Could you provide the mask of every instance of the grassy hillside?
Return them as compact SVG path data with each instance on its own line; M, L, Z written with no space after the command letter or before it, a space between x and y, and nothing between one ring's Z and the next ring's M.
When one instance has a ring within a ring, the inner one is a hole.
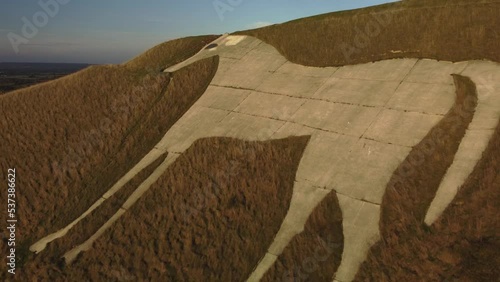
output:
M216 35L209 35L205 36L199 36L189 37L168 41L152 48L144 53L124 64L126 66L133 69L142 70L160 71L169 66L177 64L194 55L206 45L214 40L219 36Z
M318 67L347 65L387 59L411 57L453 61L484 59L500 62L500 33L497 28L500 24L500 0L483 1L463 0L456 1L446 0L427 0L421 1L413 0L393 3L361 9L337 12L296 20L286 23L236 33L254 36L273 46L290 61L299 64Z
M330 282L335 273L340 265L344 246L344 238L342 226L342 214L336 192L330 192L314 210L309 217L304 227L304 231L296 235L278 257L276 262L265 274L261 281L267 282L278 281L316 281L314 282L326 281Z
M0 156L0 175L5 179L8 168L16 168L18 179L17 204L17 215L20 223L17 230L18 268L27 257L29 244L66 225L81 214L149 151L165 133L203 93L217 70L218 58L214 57L196 63L171 75L160 72L149 72L145 69L122 66L94 66L61 79L5 94L0 97ZM164 62L170 62L191 56L193 52L182 55L166 52ZM0 200L6 202L6 193L1 193ZM149 60L141 59L143 66L147 66ZM206 36L197 40L208 40ZM154 63L158 57L153 57Z
M142 198L114 224L112 228L96 241L92 249L84 253L71 265L63 266L49 261L29 264L25 274L21 274L20 278L29 277L35 273L41 280L50 279L73 281L115 281L126 277L136 281L241 281L246 278L263 255L279 229L288 209L292 195L295 172L310 137L303 136L263 142L250 142L229 138L209 138L198 140L174 162Z
M70 250L75 244L82 243L90 237L110 218L119 210L128 198L146 178L150 176L153 172L166 158L168 154L165 153L152 163L141 171L126 184L115 194L75 226L63 237L51 243L49 249L40 254L40 258L36 258L34 262L35 264L44 261L59 261L66 251Z
M174 162L144 196L70 266L62 262L60 255L84 240L114 213L135 188L161 163L166 154L143 170L118 193L61 239L50 244L42 254L36 255L28 252L28 247L35 241L63 227L80 215L145 155L206 90L218 67L218 57L204 59L172 74L162 73L165 68L187 59L217 37L212 35L173 40L157 46L123 65L94 66L63 78L0 96L0 176L5 179L8 168L17 168L17 201L19 225L17 231L18 280L88 281L244 281L253 270L273 240L289 208L297 168L309 138L304 136L261 142L250 142L227 138L209 138L198 140ZM430 228L424 224L425 214L447 169L451 164L473 115L477 100L475 85L469 78L454 75L458 96L452 109L409 154L388 183L381 208L380 232L383 239L372 247L356 278L360 281L402 281L437 280L494 281L499 275L500 222L498 218L500 197L500 123L481 160L444 214ZM338 66L394 58L413 57L455 61L477 59L500 61L500 0L410 0L363 9L331 13L239 33L255 36L274 46L292 62L310 66ZM311 214L303 232L294 238L263 278L268 282L296 275L294 267L314 255L319 241L328 244L331 255L317 262L317 271L307 272L308 279L329 282L340 263L343 246L342 217L336 193L330 193ZM2 263L0 280L6 280L6 265ZM0 193L0 202L6 202L6 193ZM7 253L6 244L1 244L1 253Z
M165 153L139 173L112 197L107 200L98 208L72 228L65 236L49 244L45 250L37 255L32 254L23 264L22 273L18 276L18 280L29 280L30 277L38 277L39 280L50 280L60 276L56 274L63 269L62 255L75 245L83 242L95 233L113 214L117 212L129 196L165 159L168 154Z

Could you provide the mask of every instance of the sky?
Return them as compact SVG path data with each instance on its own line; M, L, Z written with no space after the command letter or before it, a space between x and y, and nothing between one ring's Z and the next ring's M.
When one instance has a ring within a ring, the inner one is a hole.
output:
M139 0L0 0L0 62L32 62L114 64L125 62L157 44L177 38L195 35L220 34L264 26L269 24L280 23L299 18L336 11L370 6L395 1L393 0Z

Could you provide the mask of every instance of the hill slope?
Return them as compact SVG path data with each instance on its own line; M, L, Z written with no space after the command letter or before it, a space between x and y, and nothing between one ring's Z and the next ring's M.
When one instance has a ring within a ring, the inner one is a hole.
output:
M500 105L499 64L471 59L499 60L497 18L499 1L404 1L358 10L333 13L240 33L254 35L273 45L245 36L222 36L219 45L185 61L207 42L202 37L164 43L124 65L93 68L46 88L47 84L34 88L44 94L38 97L32 88L0 98L3 117L2 139L14 152L2 151L8 158L0 163L3 174L11 163L20 164L20 203L22 220L31 224L21 226L20 268L27 271L15 279L28 280L33 272L46 279L131 280L170 280L242 281L250 277L267 279L311 277L319 281L352 280L362 264L357 280L417 280L426 274L431 278L494 278L498 263L498 212L495 206L498 196ZM61 227L80 214L144 156L155 149L165 154L135 175L120 193L94 212L63 239L50 244L44 253L26 256L28 243ZM432 226L422 222L435 195L456 171L467 181L449 206ZM121 204L135 187L146 187L144 196L133 207ZM80 138L80 133L100 131L101 120L112 119L110 130L104 136ZM333 249L327 258L315 252L333 233ZM116 119L114 97L125 97L125 117ZM85 157L83 163L74 158L64 159L65 147ZM73 260L62 261L62 254L82 252ZM473 107L474 116L464 114L461 103ZM78 248L90 234L93 238L88 248ZM163 69L181 61L185 63L171 67L176 72L159 73ZM294 64L286 59L306 65L343 67L312 68ZM453 105L454 89L450 73L455 77L457 98ZM98 230L104 221L111 222L101 235ZM456 63L421 59L466 60ZM37 106L49 104L55 106L47 112ZM116 221L105 220L118 209ZM395 177L409 166L412 173ZM147 185L151 170L156 178ZM142 100L133 94L138 86ZM161 162L165 156L178 161ZM12 105L21 108L20 114L13 111ZM435 132L448 133L436 139ZM58 89L59 94L51 95L50 89Z
M66 225L77 217L91 205L148 152L205 90L217 69L218 61L216 57L205 60L173 74L150 72L143 68L132 68L125 66L94 66L60 79L6 94L0 97L1 147L0 175L5 179L8 168L15 167L19 176L16 184L22 188L17 191L18 219L22 224L17 228L19 257L21 263L28 256L27 247L37 239ZM174 50L162 59L166 62L184 59L193 52L178 54ZM199 45L212 36L197 38ZM145 67L148 63L148 59L141 59ZM0 197L4 202L6 194L2 193ZM157 57L151 59L156 62Z
M403 1L355 10L337 12L296 20L281 24L235 33L254 36L273 46L290 61L299 64L318 67L350 65L394 58L425 58L452 61L461 61L479 59L488 59L500 63L500 34L497 27L500 26L500 0L484 1L465 0L459 1L430 0L428 1Z

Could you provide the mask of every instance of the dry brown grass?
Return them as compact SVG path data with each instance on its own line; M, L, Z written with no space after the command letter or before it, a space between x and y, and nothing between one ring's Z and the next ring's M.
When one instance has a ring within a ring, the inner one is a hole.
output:
M500 220L498 216L500 211L500 123L499 123L491 140L488 147L484 152L481 160L476 166L471 174L462 186L454 200L439 219L433 225L431 229L431 235L428 240L441 247L437 253L439 258L452 266L451 273L454 278L459 278L465 281L493 281L500 276ZM446 237L452 239L443 242ZM452 257L451 261L446 259Z
M34 265L27 277L35 274L41 279L80 281L111 281L126 277L138 281L238 281L246 279L259 260L264 255L278 230L288 210L293 188L296 169L310 137L304 136L261 142L249 142L228 138L210 138L198 140L168 168L162 176L138 202L114 224L111 230L96 241L92 249L82 255L71 265L64 267L49 261Z
M395 173L390 181L382 202L380 228L382 240L371 248L367 259L362 265L356 277L356 281L458 281L494 281L499 277L500 261L498 254L500 243L500 223L498 219L500 196L500 165L500 123L482 158L451 204L434 224L428 228L424 223L425 214L446 171L452 161L466 128L471 120L476 103L475 86L468 78L455 76L457 88L457 100L454 107L444 118L411 152Z
M165 153L139 173L132 179L120 190L75 226L63 237L55 241L48 245L46 250L39 254L31 257L29 261L24 262L22 271L16 278L21 281L36 277L40 280L49 280L60 277L61 268L63 265L63 261L62 257L66 251L83 242L95 233L107 220L113 216L138 186L165 160L167 153Z
M167 43L158 46L122 66L93 67L65 78L0 96L0 147L2 179L9 166L16 167L19 175L18 189L20 259L32 241L67 224L86 209L147 152L204 91L215 71L218 58L204 60L176 73L172 84L170 75L157 72L190 56L216 37L207 36ZM269 246L288 209L296 169L308 138L299 137L267 142L243 142L225 138L211 138L198 141L154 184L150 191L103 236L88 253L84 253L71 268L57 265L55 256L35 257L35 263L29 263L30 272L17 277L59 280L89 280L144 279L216 281L245 279ZM407 175L402 178L395 173L384 197L380 227L383 240L372 248L356 279L368 281L401 281L454 279L494 281L499 275L499 205L500 123L483 157L452 203L434 225L428 228L423 224L423 217L472 117L452 110L410 154L397 172ZM500 25L500 2L425 0L388 4L365 9L328 14L241 33L255 36L274 46L291 61L310 66L336 66L394 58L421 57L454 61L481 59L500 61L500 37L496 27ZM311 254L311 234L331 232L318 226L325 226L323 209L337 209L330 195L308 222L307 232L296 237L270 274L270 278ZM456 111L460 105L475 106L475 100L466 99L476 91L468 78L455 76L457 91ZM358 32L377 25L381 30L369 36L366 44L356 43ZM338 268L338 256L322 272L313 275L319 279ZM50 254L59 254L58 245L50 245ZM427 148L429 139L435 143L431 154ZM1 194L0 201L5 202L5 194ZM412 170L408 177L408 164Z
M386 192L382 200L380 224L381 236L387 241L397 244L400 239L400 234L410 234L415 227L422 224L429 206L448 168L453 162L456 153L468 126L472 120L477 102L477 94L475 85L469 78L457 75L453 75L456 88L456 97L455 104L445 116L426 136L423 140L412 149L407 157L394 173L387 186Z
M8 166L16 167L19 172L18 185L23 188L18 190L18 216L22 224L19 229L19 238L29 238L37 229L41 235L48 231L54 223L54 214L68 201L80 200L86 184L94 176L96 171L103 171L113 159L119 148L128 127L136 122L151 105L155 99L163 94L169 82L169 75L162 74L142 76L118 66L99 66L90 68L62 79L0 96L0 111L2 126L1 142L2 158L0 165L3 176ZM55 188L59 193L53 193Z
M312 281L317 282L326 281L331 282L334 275L340 264L343 250L344 242L342 223L342 215L337 196L335 192L331 192L326 197L314 210L308 219L303 232L295 236L284 250L275 263L263 277L262 281Z
M175 73L171 84L169 74L138 71L122 66L103 66L93 67L61 79L0 96L0 117L2 126L0 136L1 174L4 179L8 167L16 167L18 176L17 187L23 187L17 190L17 215L20 223L17 230L18 268L22 266L28 255L27 247L36 240L65 226L80 215L148 152L165 133L204 92L216 71L219 58L213 57L196 63ZM6 193L1 193L0 200L5 201Z
M216 39L219 35L207 35L203 36L197 36L189 37L168 41L152 48L135 58L124 64L126 66L135 69L145 69L153 71L161 71L166 68L181 62L194 55L206 45Z
M273 46L290 61L303 65L320 67L349 65L387 59L412 57L454 61L478 59L487 59L500 62L500 33L497 28L500 24L500 0L482 1L465 0L457 1L436 0L420 1L414 0L387 4L355 10L331 13L297 20L286 23L237 33L254 36Z
M116 213L138 186L164 161L167 156L167 152L152 163L140 172L117 192L89 215L69 231L67 235L51 244L54 245L49 249L53 252L45 252L41 254L50 257L54 261L58 261L66 251L72 248L74 245L82 243L89 238Z

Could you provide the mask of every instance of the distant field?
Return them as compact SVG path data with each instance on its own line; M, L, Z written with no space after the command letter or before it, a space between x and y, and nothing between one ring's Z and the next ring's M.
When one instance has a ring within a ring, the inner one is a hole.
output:
M40 83L50 81L81 70L90 66L87 64L63 64L41 63L0 63L0 94L34 85Z
M168 154L166 153L141 171L110 198L103 203L100 207L95 210L81 221L69 231L67 235L49 244L48 250L44 251L34 263L36 264L43 260L47 261L48 260L62 257L64 253L72 248L75 244L83 242L91 236L110 218L119 210L128 198L146 178L150 176L166 158Z
M285 23L236 33L254 36L273 46L290 61L302 65L319 67L348 65L395 58L424 58L453 61L484 59L500 62L500 33L497 28L500 24L500 0L485 1L465 0L454 1L438 0L429 0L421 1L413 0L398 2L355 10L337 12L300 19Z

